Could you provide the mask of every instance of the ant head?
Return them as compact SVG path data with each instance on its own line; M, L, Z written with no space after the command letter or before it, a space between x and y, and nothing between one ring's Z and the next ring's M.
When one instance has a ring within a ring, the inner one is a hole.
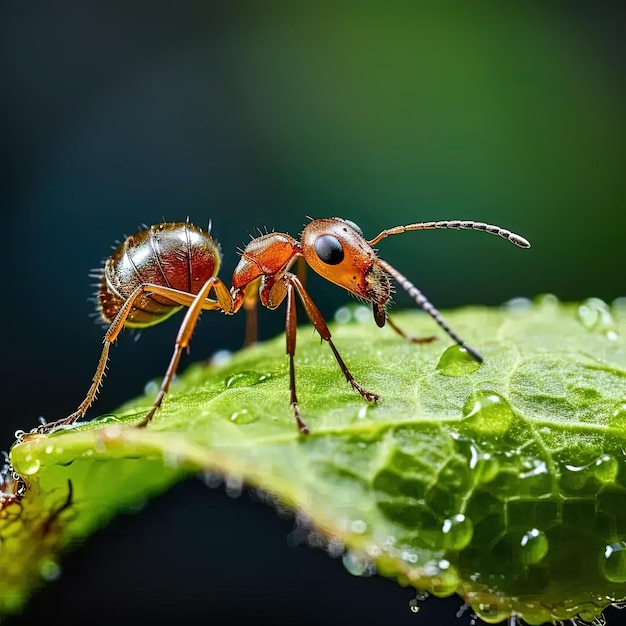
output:
M372 303L380 315L384 315L383 306L390 296L391 288L387 274L379 267L376 253L364 238L360 228L351 221L338 218L315 219L305 227L301 236L302 253L308 265L317 273L331 282Z

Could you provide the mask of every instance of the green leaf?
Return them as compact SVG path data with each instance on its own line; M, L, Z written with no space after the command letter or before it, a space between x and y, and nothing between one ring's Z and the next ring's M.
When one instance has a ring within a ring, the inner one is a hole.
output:
M299 435L289 402L289 376L283 336L240 352L224 365L198 364L187 369L174 384L161 410L146 430L131 427L151 405L153 393L126 404L113 416L48 435L29 435L13 446L9 459L28 487L22 497L6 497L0 510L0 611L17 612L37 585L57 575L60 556L121 511L200 471L225 475L227 485L248 484L262 489L311 522L331 550L344 549L344 565L356 575L373 571L440 597L459 593L485 621L496 623L515 613L531 625L580 617L593 620L610 604L626 598L626 341L626 314L593 299L579 306L561 304L546 296L532 305L524 300L502 309L472 308L445 314L456 331L483 354L485 361L479 367L442 334L434 344L412 345L387 328L380 330L370 321L358 322L353 308L346 323L332 325L333 339L358 382L382 397L377 405L368 404L347 385L328 347L306 327L299 328L296 371L300 407L312 433ZM423 314L401 313L394 318L408 333L432 335L433 321Z

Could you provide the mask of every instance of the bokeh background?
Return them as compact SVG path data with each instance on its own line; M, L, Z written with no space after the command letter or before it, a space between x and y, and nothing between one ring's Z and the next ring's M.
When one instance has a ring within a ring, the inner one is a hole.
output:
M90 269L99 266L114 244L143 224L188 219L204 227L210 221L224 251L222 277L228 282L242 246L261 228L298 234L308 217L342 216L356 221L370 238L385 227L416 221L456 218L494 222L527 236L534 246L526 252L482 233L447 231L405 234L380 243L380 254L410 277L441 310L476 303L496 305L515 297L549 292L566 301L596 296L609 302L626 293L623 280L626 192L626 23L623 1L512 2L299 2L70 0L62 3L4 2L0 7L0 198L3 214L0 256L3 278L0 439L8 449L15 430L68 414L83 397L99 355L103 328L94 322ZM133 516L121 518L65 563L63 577L37 597L26 620L57 611L60 617L103 621L125 614L147 618L216 619L216 623L343 622L410 624L470 622L454 617L460 601L427 601L418 616L407 610L411 593L381 579L355 579L322 552L286 546L293 523L245 496L236 501L192 481ZM179 318L174 318L134 340L126 333L112 352L109 373L92 416L112 410L166 370ZM197 329L187 362L240 346L244 319L206 313ZM310 291L328 318L349 296L311 275ZM261 336L278 335L285 321L281 312L261 312ZM397 307L411 306L408 298L398 293Z

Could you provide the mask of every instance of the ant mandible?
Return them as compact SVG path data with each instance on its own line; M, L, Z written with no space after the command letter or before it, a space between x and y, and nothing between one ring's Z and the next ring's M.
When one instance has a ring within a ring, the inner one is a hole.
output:
M301 416L297 397L294 360L296 348L296 293L315 329L329 345L346 381L367 401L376 402L380 396L363 388L352 375L335 346L324 318L298 276L290 271L296 261L303 261L318 274L371 304L376 325L383 327L386 322L403 337L418 342L428 342L435 338L410 338L389 318L386 310L392 291L390 278L394 279L408 294L455 342L478 362L482 361L481 355L458 336L429 301L406 277L377 255L373 247L386 237L410 231L433 229L471 229L495 234L522 248L531 247L526 239L506 229L481 222L454 220L416 223L384 230L371 240L366 240L360 228L352 221L339 218L314 219L304 227L299 241L288 234L272 232L253 239L245 248L233 273L230 291L217 275L221 261L220 247L211 234L187 222L157 224L127 238L106 261L99 275L98 307L102 318L109 325L104 337L101 355L88 392L76 411L63 419L37 427L34 432L44 433L82 418L95 399L103 379L111 346L123 328L139 329L158 324L186 306L187 311L178 331L173 354L153 406L138 426L146 426L161 405L177 369L182 352L188 345L202 310L219 310L231 316L243 307L247 312L245 346L256 341L256 308L258 300L267 308L273 310L286 300L286 349L289 359L290 399L299 431L304 434L310 431Z

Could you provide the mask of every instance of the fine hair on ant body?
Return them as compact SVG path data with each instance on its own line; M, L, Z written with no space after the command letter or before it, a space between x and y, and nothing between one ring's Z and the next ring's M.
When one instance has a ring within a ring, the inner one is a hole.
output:
M68 425L83 417L97 396L107 365L110 347L124 328L139 329L158 324L183 308L187 308L176 338L174 351L153 406L137 426L146 426L159 408L175 375L183 350L188 346L201 312L205 310L219 310L228 315L234 315L243 307L247 314L245 345L253 344L257 336L256 309L259 300L265 308L274 310L286 299L286 350L288 355L290 399L299 432L308 433L308 428L301 416L297 397L294 359L296 348L296 295L317 332L329 345L346 381L367 401L376 402L380 396L365 389L355 380L334 344L323 316L298 276L290 271L296 261L303 262L321 276L371 304L376 325L383 327L386 322L403 337L419 343L432 341L434 337L410 338L389 318L386 308L392 293L391 278L463 349L477 361L482 362L482 356L455 333L437 310L410 280L377 255L373 247L386 237L411 231L437 229L462 229L482 231L497 235L522 248L531 247L526 239L506 229L481 222L454 220L416 223L384 230L371 240L365 239L361 230L353 221L337 218L313 219L304 227L299 241L286 233L271 232L252 239L241 253L241 258L233 273L230 290L217 276L221 261L220 246L210 233L187 222L163 223L149 227L125 239L103 265L98 296L98 307L102 318L109 326L104 336L102 352L88 392L76 411L65 418L39 426L31 432L47 433L58 427Z

